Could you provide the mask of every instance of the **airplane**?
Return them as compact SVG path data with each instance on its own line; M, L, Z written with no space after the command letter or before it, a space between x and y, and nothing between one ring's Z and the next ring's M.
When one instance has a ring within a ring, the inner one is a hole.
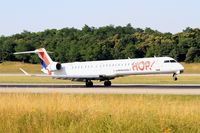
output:
M88 87L93 87L93 83L92 80L95 80L104 81L104 86L106 87L111 86L111 82L110 80L120 77L131 75L135 75L158 74L173 74L173 80L177 81L177 76L175 76L184 72L184 67L174 59L170 57L155 57L151 58L123 59L112 60L96 61L74 62L70 63L66 63L54 62L50 57L47 52L44 48L40 48L33 51L18 52L14 53L15 55L20 54L29 54L33 53L38 55L40 59L42 66L42 67L41 71L47 75L44 76L51 77L57 79L62 79L66 80L79 81L85 82L85 86ZM39 76L37 75L31 75L22 69L20 69L25 75L34 76Z

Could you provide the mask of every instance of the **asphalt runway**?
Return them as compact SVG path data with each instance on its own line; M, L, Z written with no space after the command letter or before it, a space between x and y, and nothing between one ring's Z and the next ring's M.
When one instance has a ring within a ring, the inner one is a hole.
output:
M110 87L105 87L102 85L95 85L94 87L88 88L81 84L31 84L0 84L0 93L59 93L80 94L164 94L185 95L200 95L200 84L196 85L191 84L189 85L177 85L179 84L171 85L167 85L169 84L164 85L144 84L115 84Z

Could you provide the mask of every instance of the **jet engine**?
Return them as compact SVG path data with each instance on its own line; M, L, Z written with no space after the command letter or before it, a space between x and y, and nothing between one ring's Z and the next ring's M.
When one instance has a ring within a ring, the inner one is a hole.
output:
M48 67L50 71L52 71L61 70L62 66L61 63L57 62L54 62L50 64L49 65Z

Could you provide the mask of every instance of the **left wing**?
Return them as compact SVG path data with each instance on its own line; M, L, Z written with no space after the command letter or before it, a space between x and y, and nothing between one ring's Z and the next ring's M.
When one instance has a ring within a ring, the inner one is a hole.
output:
M30 76L43 77L51 77L55 79L61 79L66 80L79 81L94 80L99 80L101 81L113 79L116 77L119 77L116 75L108 75L110 76L104 75L83 75L85 76L81 75L54 75L38 74L30 74L23 69L21 67L20 69L26 76Z

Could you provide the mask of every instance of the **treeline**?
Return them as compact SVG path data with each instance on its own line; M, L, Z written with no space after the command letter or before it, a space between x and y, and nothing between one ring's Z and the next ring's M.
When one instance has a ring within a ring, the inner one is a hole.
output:
M175 34L167 33L162 33L158 31L148 28L145 29L135 28L129 24L126 26L111 26L113 25L98 28L92 27L85 25L81 30L73 28L64 28L60 30L53 29L35 33L26 31L20 34L16 34L12 36L7 37L3 36L0 37L0 61L14 61L23 60L24 62L37 63L40 61L35 55L19 55L15 56L11 53L18 51L23 51L34 50L37 48L43 47L50 51L55 52L51 56L54 60L62 62L82 61L99 60L117 59L132 58L137 58L159 56L169 56L174 58L181 62L184 61L189 63L194 62L200 62L200 29L187 28L180 33Z

